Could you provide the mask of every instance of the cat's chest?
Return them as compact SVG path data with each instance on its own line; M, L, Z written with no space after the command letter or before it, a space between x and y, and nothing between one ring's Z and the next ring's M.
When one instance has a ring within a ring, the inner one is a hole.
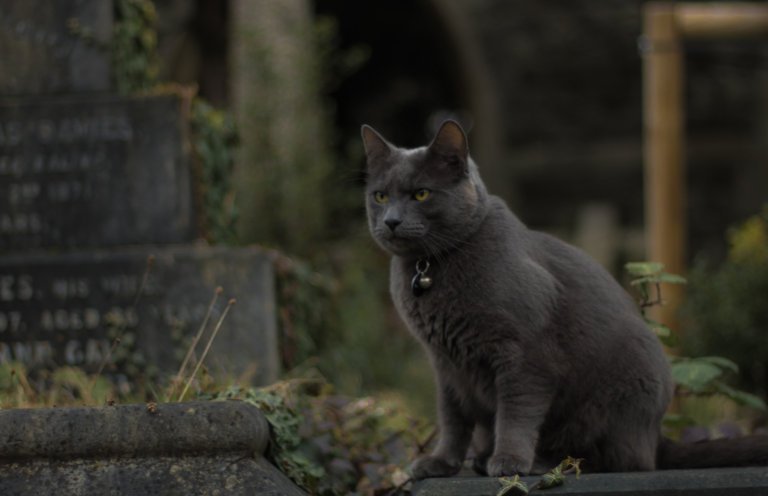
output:
M464 285L461 278L441 270L428 271L432 284L428 289L414 291L412 286L414 277L419 277L416 269L412 271L404 270L393 271L391 284L393 298L399 313L412 332L420 340L432 351L446 355L454 361L464 361L468 359L473 347L472 340L474 331L471 304L466 296L462 297L460 288Z

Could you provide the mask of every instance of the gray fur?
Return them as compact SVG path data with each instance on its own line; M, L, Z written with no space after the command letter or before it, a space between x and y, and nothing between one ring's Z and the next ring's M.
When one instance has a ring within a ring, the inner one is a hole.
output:
M429 146L408 150L395 147L370 128L363 126L363 139L368 160L367 209L370 232L378 244L391 254L391 295L401 317L426 350L437 377L440 438L433 453L416 461L412 468L416 478L456 474L474 437L478 468L493 476L530 473L539 467L552 467L567 455L584 458L586 466L593 471L654 470L661 420L673 393L668 364L658 340L648 329L631 298L604 269L579 250L548 235L527 229L499 198L489 195L469 155L466 137L457 123L447 120ZM417 298L412 294L411 282L418 259L428 258L434 286ZM432 190L428 199L419 203L412 196L420 187ZM373 196L376 191L388 194L388 203L378 205ZM393 231L385 222L399 223Z

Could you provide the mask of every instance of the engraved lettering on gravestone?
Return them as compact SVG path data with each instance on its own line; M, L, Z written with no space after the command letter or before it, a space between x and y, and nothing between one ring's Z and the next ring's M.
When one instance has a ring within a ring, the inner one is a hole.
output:
M120 114L97 115L21 120L0 121L0 176L6 176L5 187L0 182L0 196L6 196L8 204L16 211L0 215L0 235L47 235L54 239L61 239L62 232L55 224L43 223L40 212L34 211L40 203L51 209L65 208L74 202L84 202L93 198L93 184L84 178L85 174L107 174L109 145L130 143L135 134L127 116ZM30 155L30 147L34 147L35 152Z
M21 313L17 311L9 311L5 312L0 312L0 334L7 333L18 333L24 330L25 326L23 325Z
M40 366L50 364L54 354L52 344L48 341L33 341L29 342L16 342L8 343L0 342L0 364L5 364L13 362L21 363L27 366Z
M38 253L0 257L0 364L21 361L34 377L37 371L68 365L80 366L94 372L108 355L116 337L121 337L121 343L110 361L109 375L144 373L148 370L175 372L190 340L204 319L216 287L222 285L230 296L249 302L229 313L222 333L214 344L208 363L214 367L223 366L236 375L257 364L259 381L270 381L277 375L276 348L271 260L257 249L220 250L178 247L148 250L137 248L106 251L64 253L53 257ZM214 306L208 326L209 333L226 306L224 297ZM149 271L146 264L150 252L154 261Z
M88 97L0 99L0 250L12 251L30 248L104 246L149 243L176 243L195 240L196 226L192 204L191 174L186 146L186 125L181 112L182 98L174 94L129 98L101 95Z

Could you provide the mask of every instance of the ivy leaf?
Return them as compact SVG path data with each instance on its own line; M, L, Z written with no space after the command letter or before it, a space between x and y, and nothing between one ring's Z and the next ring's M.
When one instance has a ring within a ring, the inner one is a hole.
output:
M663 272L657 276L660 282L668 283L673 284L687 284L687 280L683 277L678 275L664 272Z
M515 475L514 477L502 477L498 479L501 486L500 490L496 494L496 496L519 495L529 495L529 490L525 482L521 481L519 475Z
M539 489L547 489L562 485L565 481L565 477L561 470L560 465L554 469L544 474L541 478L539 485Z
M714 364L696 359L687 359L673 362L671 369L672 376L675 383L684 387L694 393L705 393L712 385L713 381L721 376L723 372L721 368Z
M630 275L638 277L653 276L657 275L662 272L664 268L664 264L656 262L630 262L625 264L625 268Z
M732 361L726 358L718 356L708 356L704 357L697 357L696 360L706 362L719 367L724 370L729 370L734 373L738 373L739 369L738 365Z
M645 318L646 323L656 335L663 344L668 347L676 347L679 341L677 335L667 326L657 321L651 319Z
M717 382L717 388L718 392L726 396L741 405L750 407L758 410L765 411L768 409L763 399L755 395L743 391L737 390L723 383Z
M679 429L696 425L696 422L690 417L686 415L667 413L663 419L664 426L671 429Z

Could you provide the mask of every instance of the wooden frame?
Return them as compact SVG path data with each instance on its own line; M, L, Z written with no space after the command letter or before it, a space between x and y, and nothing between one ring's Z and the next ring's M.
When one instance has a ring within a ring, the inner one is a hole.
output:
M667 271L679 274L685 273L687 223L685 216L686 199L684 109L683 91L684 83L684 64L682 46L685 39L730 39L768 35L768 5L755 3L669 3L651 2L644 7L644 33L640 43L644 64L644 126L645 211L647 259L664 263ZM683 289L678 286L664 287L664 299L667 304L655 315L656 319L677 329L677 310L683 298Z

